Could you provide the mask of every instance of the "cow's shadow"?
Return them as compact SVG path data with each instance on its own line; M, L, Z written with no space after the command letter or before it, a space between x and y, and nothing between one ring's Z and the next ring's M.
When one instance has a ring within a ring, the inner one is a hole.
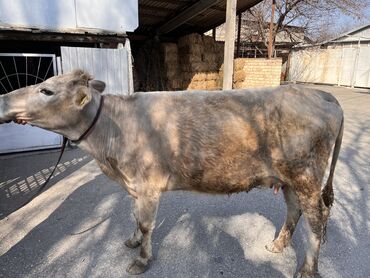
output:
M125 267L137 255L138 251L129 249L123 245L124 240L129 237L134 228L134 222L131 213L132 200L119 186L109 181L105 176L101 175L94 180L78 188L45 220L30 231L27 235L0 257L0 273L7 277L18 277L63 276L86 277L107 275L111 277L126 277ZM251 242L243 242L243 236L248 233L253 234L256 230L247 226L237 230L247 232L240 234L234 234L225 225L232 223L234 228L246 221L251 224L255 216L258 221L266 222L270 228L269 237L275 236L271 225L281 226L285 213L282 209L273 210L277 202L282 202L281 197L261 211L251 209L255 202L241 205L242 197L215 197L184 192L176 192L163 195L158 214L157 223L153 238L153 253L156 258L147 272L141 277L233 277L242 276L265 277L285 277L274 264L265 259L254 260L253 254L246 255L247 249L244 245L255 244ZM295 257L293 250L289 255ZM296 263L290 262L294 269Z
M157 218L157 229L153 236L154 254L162 263L164 258L170 260L175 255L179 261L184 263L176 268L184 274L190 265L193 272L188 273L183 277L194 277L190 274L201 273L200 277L282 277L291 276L297 267L297 259L293 247L281 254L273 254L264 249L264 245L270 243L279 230L284 220L285 212L283 196L274 197L272 193L266 190L255 190L247 194L243 193L229 196L215 196L184 192L178 193L174 196L169 193L163 196ZM294 237L295 241L301 242L301 235L299 231ZM163 269L162 264L153 265L153 270ZM176 205L176 214L172 216L167 214L166 211L173 211ZM289 264L288 271L280 264ZM298 259L302 260L304 255L301 251ZM204 272L204 265L207 265L208 272ZM301 230L300 226L297 230Z
M215 196L183 192L169 192L162 196L157 218L157 222L153 237L153 251L155 258L150 269L141 277L284 277L292 275L298 265L303 261L305 236L301 220L293 239L293 249L289 248L281 254L272 254L264 250L263 246L271 240L282 225L285 215L285 208L281 194L274 196L271 190L262 190L256 189L247 194L243 193L226 196ZM111 182L105 176L101 175L94 180L78 188L45 220L34 228L0 258L0 274L7 277L73 276L78 277L96 276L127 277L125 269L129 262L138 254L137 250L128 249L123 243L135 228L131 212L132 200L119 186ZM329 244L322 247L322 257L329 258L334 266L339 269L343 267L330 259L335 242L347 242L347 237L331 220L328 227ZM282 267L283 263L289 267Z

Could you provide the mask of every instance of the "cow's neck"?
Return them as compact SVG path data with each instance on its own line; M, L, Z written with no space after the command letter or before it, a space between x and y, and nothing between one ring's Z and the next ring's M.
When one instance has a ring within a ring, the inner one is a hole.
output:
M124 106L123 100L115 96L107 95L104 98L104 103L99 116L94 126L86 137L78 143L78 146L99 161L104 161L108 157L115 157L118 155L117 151L123 150L122 129L123 122L125 121L123 106ZM116 148L119 143L120 148Z

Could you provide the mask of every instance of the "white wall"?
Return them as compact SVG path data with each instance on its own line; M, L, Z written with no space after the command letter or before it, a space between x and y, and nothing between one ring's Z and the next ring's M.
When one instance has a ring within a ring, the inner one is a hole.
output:
M370 58L370 46L361 46L354 48L339 48L322 49L316 48L299 50L292 52L290 60L289 73L288 79L291 81L307 82L312 83L320 83L370 88L370 66L369 62Z
M138 26L138 0L111 0L107 1L103 0L31 0L0 0L0 23L5 23L10 25L14 25L26 27L32 27L53 29L72 28L94 28L118 32L134 31Z

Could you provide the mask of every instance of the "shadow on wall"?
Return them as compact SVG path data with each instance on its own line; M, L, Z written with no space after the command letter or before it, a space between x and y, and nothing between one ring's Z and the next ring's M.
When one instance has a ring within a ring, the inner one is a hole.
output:
M10 214L17 209L20 205L28 200L33 196L48 177L53 169L58 156L58 152L43 151L38 154L29 153L22 156L0 157L0 219L2 219ZM46 189L49 188L65 177L91 160L91 158L79 150L67 150L64 155L62 161L58 166Z

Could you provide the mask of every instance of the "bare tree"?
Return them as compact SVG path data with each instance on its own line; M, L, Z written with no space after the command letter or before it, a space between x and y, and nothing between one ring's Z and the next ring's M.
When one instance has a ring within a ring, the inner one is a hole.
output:
M317 41L327 39L335 32L336 28L333 23L337 22L337 18L343 15L350 17L357 21L364 17L364 12L366 8L370 6L370 0L276 0L276 8L274 20L274 24L272 33L273 45L273 51L275 48L275 44L277 35L283 32L294 38L294 33L291 28L288 28L289 25L297 25L305 28L307 36ZM253 22L253 29L257 30L259 38L268 46L268 22L270 21L272 0L265 0L244 14L244 18L250 23Z

